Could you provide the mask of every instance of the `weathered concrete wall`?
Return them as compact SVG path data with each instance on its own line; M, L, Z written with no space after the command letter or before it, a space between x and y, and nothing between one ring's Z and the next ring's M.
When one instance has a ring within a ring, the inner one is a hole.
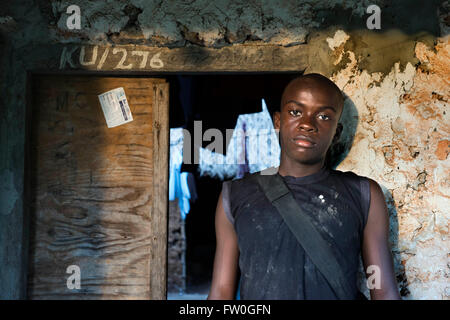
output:
M391 215L391 240L399 283L405 293L410 292L409 298L420 299L449 299L449 278L448 256L449 250L449 191L450 163L447 158L450 151L449 128L450 120L448 102L450 91L450 45L448 39L440 39L436 45L430 48L418 41L415 46L415 55L420 62L415 66L408 62L402 71L397 62L388 74L372 73L357 68L358 59L353 51L346 49L344 44L340 54L347 54L350 60L345 67L332 76L356 107L359 120L354 139L350 151L338 168L342 170L351 170L374 179L380 183L384 189ZM340 36L338 31L333 39Z
M285 70L319 72L332 77L347 95L344 138L336 148L346 156L337 169L350 170L377 180L384 188L391 215L391 242L395 257L396 270L403 297L411 299L450 299L448 255L450 248L448 236L450 163L448 159L450 134L448 101L449 95L449 1L389 0L358 1L316 0L292 1L218 1L196 0L169 1L125 0L94 1L18 0L2 4L0 15L0 135L0 298L24 298L26 269L27 233L24 188L25 121L27 72L38 70L59 70L62 45L139 45L153 52L160 49L175 55L173 48L185 53L200 52L201 59L195 61L204 71L231 70L256 71L255 62L263 69L282 70L275 62L287 63L288 49L297 54ZM382 30L367 31L365 11L369 4L378 4L382 11ZM69 31L66 26L66 7L75 3L81 7L81 30ZM218 58L225 48L235 64L227 69L228 56L221 61L222 69L215 68L214 59ZM195 70L189 59L178 59L176 63L182 72L185 64ZM155 71L172 71L170 62L163 58L165 67ZM264 46L273 46L268 60ZM143 71L133 66L122 73ZM84 66L66 68L83 71ZM275 58L280 55L286 54L280 61Z

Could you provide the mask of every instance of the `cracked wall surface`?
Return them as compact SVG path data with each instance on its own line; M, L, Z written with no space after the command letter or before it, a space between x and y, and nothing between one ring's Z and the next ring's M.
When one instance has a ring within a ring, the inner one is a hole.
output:
M90 1L72 0L16 0L1 5L0 13L0 102L0 298L24 297L26 280L27 220L24 192L26 113L27 72L35 70L59 72L61 45L141 46L150 50L171 49L183 50L193 48L204 55L217 55L223 47L244 56L253 49L275 46L280 50L304 50L307 68L294 71L318 72L332 78L346 95L343 136L336 148L340 171L350 170L378 181L385 193L391 224L390 242L394 253L395 270L402 296L407 299L450 299L450 287L448 283L450 246L448 238L449 204L449 159L450 147L449 108L450 8L449 1L389 0L358 1L316 0L292 1L217 1L195 0L167 1L126 0ZM366 9L369 4L377 4L381 9L383 29L375 31L366 29ZM66 7L75 3L81 7L81 30L68 30ZM254 67L246 69L249 59L237 59L244 70L256 71ZM214 72L214 64L206 68Z
M384 191L391 217L391 246L393 250L398 281L405 297L416 299L449 299L449 278L448 256L450 247L448 235L449 217L449 204L450 164L447 158L450 150L449 138L450 124L448 99L450 95L450 45L447 37L438 40L437 44L431 48L420 42L415 43L415 55L420 62L415 66L408 62L402 71L396 62L388 74L372 73L356 68L358 61L353 51L343 51L339 55L348 54L349 60L345 68L333 74L332 78L348 97L345 105L353 104L358 111L354 113L359 119L354 139L348 154L337 168L343 171L350 170L378 181ZM337 31L334 37L343 38Z

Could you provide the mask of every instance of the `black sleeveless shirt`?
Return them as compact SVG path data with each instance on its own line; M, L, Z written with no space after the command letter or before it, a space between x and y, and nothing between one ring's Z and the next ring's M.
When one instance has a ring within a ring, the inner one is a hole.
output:
M334 291L306 254L276 209L265 196L259 184L247 174L244 178L223 182L223 201L224 209L229 219L233 224L238 237L239 255L239 265L241 273L240 286L241 299L261 300L266 299L337 299ZM298 202L309 202L311 210L308 214L320 233L333 247L353 289L356 299L358 294L357 281L363 232L367 220L370 201L370 193L369 180L350 171L344 172L323 167L319 172L303 177L281 176Z

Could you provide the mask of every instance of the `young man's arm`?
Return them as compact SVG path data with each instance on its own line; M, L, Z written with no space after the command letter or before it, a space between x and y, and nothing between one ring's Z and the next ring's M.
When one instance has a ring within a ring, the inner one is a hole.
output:
M371 300L392 299L400 299L400 297L395 277L392 258L388 240L389 234L389 218L384 196L381 188L375 180L370 179L370 190L371 196L368 220L364 230L364 236L362 248L362 253L366 275L374 277L374 271L380 270L380 285L378 289L374 288L370 289ZM371 272L367 273L368 269L370 265L376 266Z
M221 192L217 205L215 218L216 240L216 249L214 263L213 275L211 287L208 297L208 300L214 300L218 299L222 300L229 299L235 299L239 251L237 241L237 237L233 226L226 216L222 203L222 194Z

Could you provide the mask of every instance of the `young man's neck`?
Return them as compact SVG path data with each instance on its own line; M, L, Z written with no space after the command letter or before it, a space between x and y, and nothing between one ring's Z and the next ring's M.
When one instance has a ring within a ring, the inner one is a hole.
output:
M286 176L301 177L310 175L316 173L321 170L324 165L324 160L321 161L315 164L304 164L296 162L287 161L283 161L283 159L281 159L279 168L278 173L282 176Z

